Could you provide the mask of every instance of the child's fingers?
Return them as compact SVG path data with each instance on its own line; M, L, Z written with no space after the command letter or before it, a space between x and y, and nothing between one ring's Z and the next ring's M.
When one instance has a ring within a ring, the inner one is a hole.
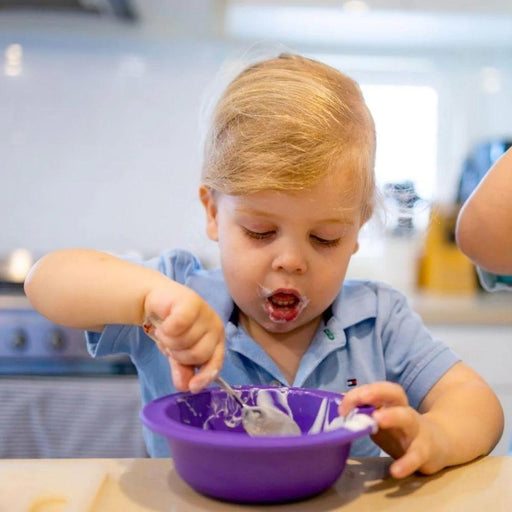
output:
M184 365L175 360L173 357L168 357L168 359L171 371L171 374L174 385L178 391L188 391L189 387L189 383L191 379L194 375L194 367L192 366Z
M201 314L201 308L191 306L191 304L180 304L174 306L170 312L158 325L158 330L160 335L175 340L181 338L190 338L190 332L195 328L200 329L202 324L199 321Z
M431 443L427 442L424 437L419 434L412 441L405 451L405 453L401 456L391 465L390 470L391 475L395 478L403 478L408 476L417 471L427 474L433 474L441 469L446 465L437 457L432 457L432 448Z
M197 364L187 364L183 362L189 360L184 354L185 351L171 353L167 351L173 382L176 388L180 391L186 391L197 392L209 385L217 376L223 363L224 355L224 344L222 338L217 341L212 353L204 365L205 358L200 358L201 369L196 374L195 371ZM177 358L177 355L182 356L181 360Z
M409 450L401 457L392 463L390 467L390 473L392 477L399 479L409 476L419 469L424 463L425 459L418 450Z
M216 332L207 332L201 339L194 342L189 348L182 350L170 350L168 352L175 360L184 365L195 366L201 366L211 360L212 357L217 346L223 342L223 335Z
M156 329L154 333L161 344L173 351L180 351L187 350L203 338L208 331L208 324L198 322L190 326L188 330L182 332L181 336L174 336L171 330L167 329L163 324Z
M358 406L365 405L371 405L377 409L382 407L393 406L404 406L408 405L408 400L404 390L400 385L389 382L377 382L356 388L346 393L339 407L339 414L344 417L353 409Z
M373 417L381 429L399 429L406 437L415 437L419 429L419 424L418 413L410 407L399 406L382 408L374 412Z
M155 335L159 339L161 344L173 351L186 351L201 343L206 338L212 334L224 337L224 332L223 323L213 310L208 309L204 309L201 314L196 314L188 311L185 315L174 313L159 324L155 331ZM196 364L198 361L180 361L185 364ZM198 353L201 349L196 349Z
M224 359L224 343L220 343L216 345L213 355L210 360L200 368L200 369L192 378L189 383L189 388L192 393L197 393L212 383L219 373Z

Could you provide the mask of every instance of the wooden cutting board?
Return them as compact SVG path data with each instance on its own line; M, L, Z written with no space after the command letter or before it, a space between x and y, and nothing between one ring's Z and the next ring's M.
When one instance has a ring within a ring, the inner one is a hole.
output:
M13 460L4 465L0 470L0 512L90 512L97 496L108 474L107 467L99 461L59 461L59 465L50 463L34 467L33 461ZM8 498L9 506L8 510L2 505L2 497Z

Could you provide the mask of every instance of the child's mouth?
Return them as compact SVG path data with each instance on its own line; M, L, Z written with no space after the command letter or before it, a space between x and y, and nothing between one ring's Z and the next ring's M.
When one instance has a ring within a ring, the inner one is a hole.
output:
M265 297L264 308L269 317L273 322L280 323L290 322L295 320L306 306L308 302L308 298L304 297L294 290L287 290L279 289L272 292L265 291Z

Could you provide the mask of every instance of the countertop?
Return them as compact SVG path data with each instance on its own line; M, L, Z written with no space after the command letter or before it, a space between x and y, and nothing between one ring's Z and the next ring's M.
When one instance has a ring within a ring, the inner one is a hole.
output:
M512 293L503 291L492 293L479 293L469 296L455 296L420 293L414 293L407 296L413 309L418 312L426 324L461 325L473 325L512 326Z
M243 505L220 502L196 493L176 473L171 459L68 459L0 460L0 510L12 512L100 512L148 512L176 510L182 512L263 510L303 512L362 511L371 510L400 512L447 511L479 512L490 506L494 512L510 512L512 508L512 457L485 457L465 465L447 469L433 476L416 475L400 481L388 477L390 458L349 459L344 472L335 485L321 494L308 500L272 506Z

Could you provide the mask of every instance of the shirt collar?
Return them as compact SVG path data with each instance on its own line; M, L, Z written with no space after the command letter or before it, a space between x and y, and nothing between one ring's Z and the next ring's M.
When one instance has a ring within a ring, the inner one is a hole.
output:
M308 349L302 358L293 386L301 386L327 356L333 352L344 347L347 341L344 330L369 318L375 318L377 311L375 292L370 283L358 281L346 281L343 286L338 296L326 313ZM212 271L201 271L195 274L190 284L203 297L220 316L225 326L226 338L226 349L236 352L247 358L260 366L280 382L285 383L285 377L270 356L253 340L248 336L238 324L238 311L227 289L221 271L219 269Z
M377 306L376 293L370 282L360 281L346 281L344 284L340 293L333 303L332 308L333 315L330 321L336 321L332 328L346 329L368 319L376 318L377 314Z
M279 368L270 356L264 351L262 347L246 334L242 327L231 322L226 325L225 331L226 335L226 349L237 353L243 356L262 368L271 375L273 379L285 384L286 379Z
M310 345L302 358L292 386L301 387L322 361L330 354L346 345L346 338L344 330L339 328L339 321L332 315L326 322L324 317ZM226 349L236 352L260 366L276 380L285 385L286 379L273 359L264 351L262 347L246 334L240 325L235 320L237 316L235 309L226 327Z

